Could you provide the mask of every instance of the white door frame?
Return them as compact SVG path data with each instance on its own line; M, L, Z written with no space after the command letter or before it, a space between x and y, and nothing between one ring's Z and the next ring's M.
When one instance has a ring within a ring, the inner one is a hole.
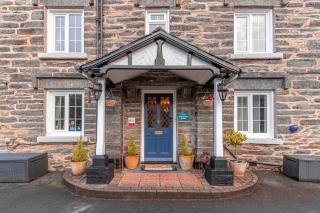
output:
M176 128L177 130L176 121L176 90L166 90L157 89L153 90L141 90L141 101L142 105L141 118L141 141L140 148L141 162L144 162L144 137L144 110L145 94L151 93L158 94L164 93L168 93L173 95L173 162L177 162L177 155L176 151L177 145L177 133Z

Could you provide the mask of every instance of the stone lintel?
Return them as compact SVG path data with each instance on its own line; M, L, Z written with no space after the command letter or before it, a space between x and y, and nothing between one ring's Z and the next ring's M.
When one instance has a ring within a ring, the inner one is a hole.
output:
M287 4L288 4L288 0L225 0L225 4L228 5L232 6L247 7L251 7L249 6L256 7L269 7L280 6L278 5L283 6Z
M287 77L285 73L281 72L253 72L247 71L249 72L242 73L241 76L230 84L230 88L236 89L251 90L249 89L256 90L272 90L281 88L284 89L288 89L289 85Z
M286 89L287 89L285 84L284 79L238 79L233 82L232 83L230 87L234 89L249 90L273 90L281 88Z
M47 7L61 7L70 6L79 7L89 6L91 4L92 0L44 0L44 5Z
M36 72L32 74L32 85L34 89L42 88L47 89L77 89L81 88L82 89L87 87L91 84L90 83L86 78L79 73L55 73L47 72L49 73L41 72Z
M180 6L181 2L181 0L136 0L135 3L136 6L153 7L171 7Z

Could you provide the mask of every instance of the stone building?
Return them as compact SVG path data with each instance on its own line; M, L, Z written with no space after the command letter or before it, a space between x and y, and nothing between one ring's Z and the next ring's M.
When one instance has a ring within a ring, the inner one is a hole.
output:
M4 152L44 151L49 153L50 170L60 170L69 166L70 155L73 144L80 135L84 136L92 155L108 153L109 158L119 159L124 152L128 137L131 133L140 147L142 161L177 161L178 143L180 134L186 134L197 155L207 151L216 155L222 152L222 129L235 129L248 135L248 139L238 152L241 158L260 162L281 163L283 154L320 154L320 2L313 0L201 0L170 0L162 1L140 0L102 0L100 6L93 0L4 0L0 4L0 149ZM222 104L218 94L217 85L222 79L229 91L226 99ZM91 89L98 81L103 86L98 108ZM96 128L98 135L96 147ZM300 129L294 132L296 126Z

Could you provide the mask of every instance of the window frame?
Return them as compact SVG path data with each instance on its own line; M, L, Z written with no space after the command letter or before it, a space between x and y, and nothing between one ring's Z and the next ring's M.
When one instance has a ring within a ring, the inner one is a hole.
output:
M263 138L273 138L275 137L274 132L275 134L274 127L274 92L272 91L236 91L234 95L234 128L237 132L238 130L238 103L237 98L240 97L247 97L248 99L248 131L238 131L247 135L248 139ZM267 132L265 133L253 133L253 96L256 95L266 95L267 97Z
M47 91L47 95L46 118L46 128L47 136L75 136L80 137L78 136L84 135L84 91L74 90L64 90L54 91L50 90L52 91ZM68 130L69 118L69 110L70 106L69 101L69 95L71 94L81 94L82 96L82 115L81 117L82 121L81 125L82 125L81 131L70 131ZM65 119L64 130L55 130L54 125L55 119L54 121L55 115L55 107L54 105L56 96L65 96L65 108L64 115Z
M267 54L274 53L274 26L273 21L274 19L273 14L273 10L271 9L238 9L234 14L234 54ZM264 52L253 52L252 47L253 40L252 37L252 16L254 16L255 15L266 15L266 51ZM247 17L248 20L247 25L247 31L248 51L238 51L237 40L237 18L240 17Z
M165 24L166 32L170 33L170 13L168 9L156 10L152 10L152 9L150 10L146 10L145 19L145 35L147 35L151 33L150 31L149 33L150 28L149 24ZM151 20L151 15L164 15L165 19L166 20L160 21L155 21Z
M66 10L62 9L50 9L48 10L47 23L47 52L50 53L68 53L72 54L77 53L84 53L84 10L82 9L70 9ZM81 14L82 26L81 39L81 51L79 52L69 52L69 16L72 15L78 15L76 14ZM63 51L56 51L55 48L55 16L64 16L65 18L65 50Z

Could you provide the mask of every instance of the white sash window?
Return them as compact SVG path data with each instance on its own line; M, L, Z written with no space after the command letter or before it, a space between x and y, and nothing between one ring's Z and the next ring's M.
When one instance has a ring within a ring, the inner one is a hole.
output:
M49 10L48 17L48 32L47 36L48 38L48 44L47 48L49 53L83 53L84 49L83 34L84 30L83 29L83 10Z
M274 119L273 92L235 92L235 108L234 113L235 123L235 130L245 133L249 138L274 138Z
M273 17L271 9L259 9L257 10L240 10L235 13L234 20L234 54L242 54L269 53L273 53Z
M157 27L161 27L163 29L167 32L169 32L169 10L160 10L162 11L154 10L149 10L147 11L146 12L146 27L145 34L148 34L154 31Z
M47 135L62 136L78 136L83 135L84 117L84 96L83 92L77 91L48 91L47 96Z

